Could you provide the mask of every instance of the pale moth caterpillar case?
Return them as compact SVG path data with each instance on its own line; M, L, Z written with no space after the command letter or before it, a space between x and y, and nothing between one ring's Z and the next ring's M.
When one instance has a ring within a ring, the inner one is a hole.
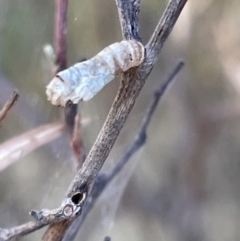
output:
M144 61L144 47L141 43L134 40L130 40L128 41L121 41L121 42L112 44L105 48L94 57L86 61L76 64L65 70L58 73L49 84L47 87L46 92L48 99L54 105L65 106L69 100L77 104L80 100L87 101L91 99L95 95L108 83L116 77L119 73L124 72L133 67L139 66Z

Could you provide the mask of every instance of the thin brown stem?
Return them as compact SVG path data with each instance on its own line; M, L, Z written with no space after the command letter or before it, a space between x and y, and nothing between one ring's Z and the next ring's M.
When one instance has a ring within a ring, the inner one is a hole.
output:
M66 37L67 29L67 12L68 0L55 0L55 21L54 46L56 58L55 61L56 68L54 72L56 72L54 74L64 69L66 69L67 65L66 55L67 53Z
M75 118L74 128L72 137L71 144L76 161L76 170L78 171L81 167L83 163L86 158L86 154L83 141L81 137L80 128L81 130L81 118L80 114L77 114Z
M51 224L47 230L44 234L41 240L44 241L62 241L64 236L66 232L66 231L72 223L73 220L65 220L60 222L52 224Z
M16 102L17 101L19 97L19 93L16 91L14 91L13 94L5 104L1 110L0 113L0 126L1 126L3 122L6 118L10 110Z
M67 18L67 14L68 0L55 0L55 42L56 62L56 66L57 66L55 74L60 71L66 69L67 65L66 54L67 56L66 32ZM80 168L86 157L85 155L85 151L83 142L79 132L80 132L80 117L77 113L78 109L78 104L73 104L69 102L64 109L65 125L68 131L70 136L70 140L73 152L76 162L75 162L77 171ZM57 223L51 224L44 234L42 238L43 241L60 241L65 233L66 230L71 223L71 220L65 220Z
M53 75L55 75L59 72L67 68L67 41L66 37L67 29L67 18L68 0L55 0L55 17L54 38L54 46L56 58L55 61L55 67ZM74 126L74 119L77 113L77 105L72 105L74 104L69 103L64 110L65 122L65 124L72 138L72 134Z

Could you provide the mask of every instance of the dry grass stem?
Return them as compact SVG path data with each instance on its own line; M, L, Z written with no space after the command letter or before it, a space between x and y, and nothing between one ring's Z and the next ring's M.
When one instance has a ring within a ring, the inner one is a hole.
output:
M0 145L0 171L4 170L6 168L11 165L15 162L37 148L43 145L48 143L57 138L62 134L63 130L63 125L59 123L52 123L54 124L49 124L42 126L39 127L35 129L13 138Z

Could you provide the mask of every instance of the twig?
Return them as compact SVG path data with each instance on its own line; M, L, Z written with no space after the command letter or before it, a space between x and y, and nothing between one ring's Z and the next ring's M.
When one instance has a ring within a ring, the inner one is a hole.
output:
M73 136L73 135L75 120L75 118L77 114L78 109L78 105L77 104L73 104L70 102L69 102L64 109L65 125L69 133L70 137L71 140Z
M55 17L54 38L54 46L56 59L55 60L55 67L53 73L55 75L59 72L67 68L67 41L66 37L67 29L67 18L68 0L55 0ZM71 138L72 134L74 125L74 119L77 113L77 105L72 105L74 104L69 103L64 110L65 121L66 127L68 128Z
M150 123L154 113L160 100L164 93L165 93L166 89L183 67L184 65L183 61L180 60L169 76L166 79L158 88L154 93L151 101L147 109L143 119L139 130L134 139L132 143L126 151L123 156L111 170L105 176L104 174L97 177L97 179L93 187L91 194L86 203L84 207L82 215L77 218L70 227L65 236L63 241L72 241L75 237L86 217L90 212L96 201L100 195L111 182L118 174L128 162L133 155L135 153L145 144L147 136L147 129Z
M146 58L143 64L137 69L132 69L124 74L123 81L106 120L101 130L82 167L77 174L69 187L67 197L72 200L80 193L82 196L87 197L91 190L98 173L109 154L117 137L125 122L132 108L139 93L151 71L156 58L157 58L158 53L151 52L149 56L149 49L146 47ZM161 18L160 26L165 26L161 31L163 32L162 37L165 41L179 15L179 12L182 8L182 4L188 0L172 0L169 4L163 16L171 16L168 18ZM75 210L82 209L87 198L83 199L78 199L77 203L74 207ZM71 218L80 213L78 212L73 212ZM63 216L62 219L67 218Z
M75 118L75 120L73 134L71 142L71 144L76 161L76 170L79 170L81 167L83 163L86 158L86 155L83 141L82 140L80 132L81 123L81 119L80 114L77 114Z
M140 41L141 41L141 36L140 38L139 30L138 15L140 11L140 0L130 0L132 1L126 0L115 0L118 10L122 32L123 38L124 39L128 40L133 39Z
M111 181L122 169L123 167L128 161L135 152L144 144L145 144L147 136L146 132L153 115L160 100L169 85L174 79L175 77L180 71L183 67L185 63L181 60L180 60L175 67L171 73L155 92L152 100L148 108L141 124L139 133L136 135L134 141L127 150L125 154L122 159L120 159L118 163L113 167L112 172L109 173L106 179L107 183Z
M188 0L178 0L174 1L171 1L168 5L157 25L151 37L146 46L147 50L148 49L150 57L152 55L153 55L154 63L155 64L157 57L161 50L165 41L170 33L174 25L187 1Z
M37 219L40 218L39 222L44 222L44 224L48 224L56 222L60 220L70 219L79 215L82 208L86 202L86 199L102 166L109 154L117 137L125 122L146 80L150 73L159 53L163 43L172 29L183 7L187 0L171 0L163 16L169 16L171 17L161 18L160 25L165 27L158 33L161 37L158 43L161 45L156 52L152 51L146 46L146 57L144 62L138 69L134 68L123 74L122 84L115 99L111 109L105 122L86 160L72 182L68 190L67 198L64 199L60 208L53 210L48 210L47 215L46 216L44 210L37 212L36 210L34 213ZM137 20L135 19L136 15L132 16L132 21L129 21L134 26L138 26ZM69 201L71 205L70 216L68 210L66 213L64 208L68 208ZM128 35L134 37L128 30L132 28L127 28L124 36ZM51 220L49 220L49 216L51 216Z
M67 47L66 42L66 36L67 14L68 0L55 0L55 40L56 62L56 73L67 68L66 51ZM78 108L78 104L73 104L69 102L64 109L65 125L67 128L70 135L72 149L76 160L77 165L76 166L77 170L80 168L86 157L85 154L85 150L83 142L79 132L80 128L80 116L77 115ZM65 233L66 229L68 228L72 221L70 220L64 220L64 221L52 224L48 228L44 234L42 238L43 241L60 241ZM81 60L84 61L85 59Z
M67 47L66 43L67 23L67 12L68 0L55 0L55 21L54 46L56 58L55 60L56 68L54 71L54 74L64 69L66 69L67 65L66 57Z
M150 73L161 48L164 42L171 31L183 7L187 0L172 0L168 5L164 13L164 16L170 16L161 18L159 25L165 27L161 28L156 27L155 34L159 30L159 37L155 45L159 44L158 51L154 52L150 47L146 46L146 58L143 64L136 70L136 68L124 73L122 84L115 99L107 118L88 156L82 167L73 180L68 190L68 197L72 197L77 192L84 188L85 193L89 193L96 177L109 154L117 137L125 122L146 80ZM134 15L132 20L134 23Z
M60 207L53 210L44 209L40 211L38 211L34 210L30 211L30 214L35 220L13 228L8 229L4 229L0 228L0 241L6 241L15 238L15 239L30 233L39 229L51 223L54 223L59 222L58 224L65 220L65 221L70 222L68 221L72 219L67 219L72 216L73 212L80 212L81 210L79 205L81 200L85 201L86 195L82 196L77 195L72 199L68 198L63 201Z
M16 108L14 108L11 110L14 115L18 121L20 123L26 127L30 125L35 126L40 124L46 122L46 114L45 116L41 110L40 109L42 108L36 108L29 100L26 94L21 89L21 98L18 99ZM9 93L12 93L12 90L16 88L10 79L8 79L0 73L0 104L5 104L5 100L9 98Z
M13 94L5 104L1 110L0 113L0 127L7 116L8 113L13 106L15 104L19 97L19 93L16 91L14 91Z
M75 155L76 161L76 166L77 170L81 167L85 159L85 149L80 134L80 122L81 122L80 118L80 114L77 114L75 118L75 122L74 126L73 135L71 143L73 151ZM60 222L51 224L48 228L44 234L42 238L42 241L61 241L65 235L66 231L72 223L73 220L65 220Z
M111 241L111 238L108 236L107 235L104 239L104 241Z
M30 222L23 224L19 226L13 228L5 229L0 228L0 241L4 241L11 240L14 238L16 238L16 239L22 236L26 235L39 229L47 225L47 224L42 223L37 221L30 221Z
M59 123L52 123L54 124L49 124L42 126L39 127L35 129L13 138L0 145L0 171L4 170L6 168L21 158L40 146L44 145L44 144L48 143L57 138L62 134L63 130L63 125Z

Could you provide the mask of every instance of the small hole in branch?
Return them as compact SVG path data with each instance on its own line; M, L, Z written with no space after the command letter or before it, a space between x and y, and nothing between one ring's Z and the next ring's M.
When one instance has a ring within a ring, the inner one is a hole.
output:
M82 193L77 193L73 195L71 199L73 203L77 205L78 204L82 201L85 195Z

